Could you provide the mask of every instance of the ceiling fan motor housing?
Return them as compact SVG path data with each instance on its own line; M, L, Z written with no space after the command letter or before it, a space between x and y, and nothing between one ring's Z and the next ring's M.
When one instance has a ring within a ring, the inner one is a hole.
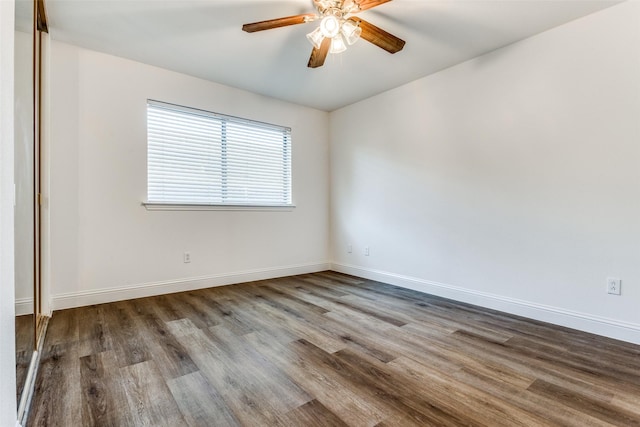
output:
M314 0L314 4L316 8L319 12L321 16L333 15L340 19L344 19L348 13L356 11L358 8L354 2L350 0Z

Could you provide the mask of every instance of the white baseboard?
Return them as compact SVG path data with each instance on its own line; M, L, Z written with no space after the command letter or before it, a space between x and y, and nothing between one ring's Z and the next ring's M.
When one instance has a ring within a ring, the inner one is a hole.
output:
M331 263L332 270L413 290L500 311L579 330L633 343L640 344L640 324L627 322L530 302L450 285L352 265L337 263Z
M53 295L51 299L52 310L58 310L124 300L206 288L241 283L316 272L330 269L331 264L327 262L314 263L252 270L199 277L180 279L158 282L136 284L123 287L118 287Z
M15 316L19 316L33 313L33 298L20 298L15 300Z

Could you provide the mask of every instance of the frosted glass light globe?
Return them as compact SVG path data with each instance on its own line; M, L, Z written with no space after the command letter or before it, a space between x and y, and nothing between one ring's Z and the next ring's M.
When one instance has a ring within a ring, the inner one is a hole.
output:
M324 36L329 38L333 38L339 33L340 29L340 21L336 16L332 15L328 15L323 18L320 24L320 28Z

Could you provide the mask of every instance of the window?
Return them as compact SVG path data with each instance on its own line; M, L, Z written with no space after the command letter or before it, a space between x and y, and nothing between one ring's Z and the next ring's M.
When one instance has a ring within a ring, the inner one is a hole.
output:
M289 128L149 100L147 104L148 204L189 205L275 206L291 206L291 132Z

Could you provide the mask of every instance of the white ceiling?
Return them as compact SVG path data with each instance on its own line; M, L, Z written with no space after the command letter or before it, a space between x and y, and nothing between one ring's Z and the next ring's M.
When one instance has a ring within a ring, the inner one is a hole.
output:
M314 11L310 0L47 0L50 34L54 39L169 69L268 96L328 111L333 110L419 78L617 3L612 0L395 0L361 13L360 17L407 41L404 50L392 55L362 39L342 54L329 55L323 67L315 69L306 68L311 49L305 35L318 24L310 23L249 34L241 31L241 24Z

